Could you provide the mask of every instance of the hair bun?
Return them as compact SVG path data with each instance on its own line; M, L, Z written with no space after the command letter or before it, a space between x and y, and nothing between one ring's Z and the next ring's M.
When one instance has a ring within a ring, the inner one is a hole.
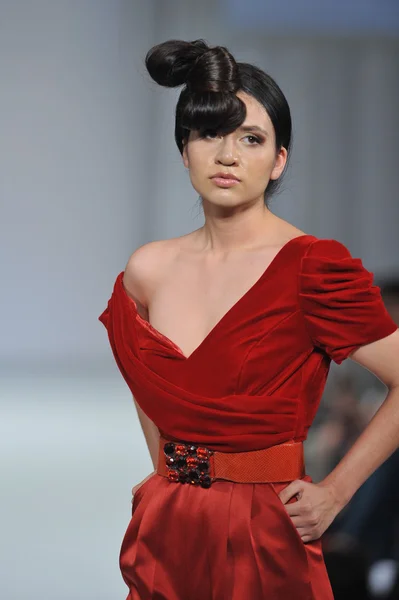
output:
M202 38L191 42L179 40L169 40L157 45L150 49L145 58L145 64L150 75L158 84L168 87L174 87L186 84L188 89L192 92L235 92L239 88L237 64L233 57L225 47L219 46L211 48Z
M238 66L234 58L226 48L221 46L217 46L207 50L196 60L188 75L187 81L187 85L191 92L225 92L235 93L239 88Z
M189 42L180 40L168 40L151 48L146 55L145 62L148 71L151 77L159 84L168 87L175 87L186 83L188 74L196 60L209 49L208 45L202 40L197 40L193 42Z

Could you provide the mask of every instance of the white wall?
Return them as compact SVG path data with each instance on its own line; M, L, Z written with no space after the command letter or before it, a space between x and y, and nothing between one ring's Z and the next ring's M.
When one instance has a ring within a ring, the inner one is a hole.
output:
M0 346L0 361L58 361L98 357L107 351L98 344L104 339L95 318L106 302L110 284L109 275L123 267L131 249L143 239L142 223L147 189L148 141L151 137L151 106L149 91L144 81L143 56L153 40L153 7L151 2L122 0L46 1L3 0L0 4L0 181L1 227L0 245L3 291L1 301L4 316Z

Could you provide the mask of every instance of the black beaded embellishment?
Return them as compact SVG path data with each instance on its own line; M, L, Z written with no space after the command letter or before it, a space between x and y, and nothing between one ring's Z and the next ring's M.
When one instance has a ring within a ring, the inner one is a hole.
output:
M202 446L198 446L191 444L168 442L164 446L165 461L167 466L167 476L170 481L178 483L189 483L195 486L200 486L204 488L209 488L212 483L212 479L209 474L210 468L210 458L214 451Z

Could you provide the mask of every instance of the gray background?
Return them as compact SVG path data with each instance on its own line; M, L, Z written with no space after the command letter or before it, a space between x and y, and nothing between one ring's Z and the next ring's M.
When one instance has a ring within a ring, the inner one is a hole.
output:
M0 409L0 461L2 477L0 489L0 597L5 600L107 600L127 597L127 589L119 573L118 550L130 517L131 490L152 468L129 392L112 359L104 327L96 320L107 304L115 278L135 248L147 241L179 235L201 226L203 218L173 139L173 111L179 91L160 88L149 79L142 60L150 46L170 38L205 38L209 43L226 45L240 61L253 62L271 74L281 86L291 106L294 123L294 152L282 193L273 200L271 209L310 234L339 239L379 277L399 270L398 133L399 76L398 61L399 37L398 11L393 2L377 3L379 13L389 11L384 20L373 18L371 0L358 9L358 19L331 21L331 3L318 4L321 14L314 22L297 20L287 1L276 14L270 6L274 3L170 0L0 0L0 248L1 264ZM247 6L247 19L243 20L242 7Z

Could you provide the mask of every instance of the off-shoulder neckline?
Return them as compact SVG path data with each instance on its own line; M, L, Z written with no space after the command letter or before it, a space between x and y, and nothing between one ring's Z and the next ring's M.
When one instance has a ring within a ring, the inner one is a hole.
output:
M226 321L233 313L258 287L265 278L270 275L271 271L276 268L279 261L287 249L290 248L294 241L308 237L316 240L315 236L308 234L302 234L287 241L279 250L258 278L230 307L214 325L203 339L190 354L186 355L183 351L172 339L161 332L139 314L136 303L133 298L129 295L123 281L124 271L119 274L117 280L119 282L122 293L132 306L137 322L146 328L146 330L153 333L156 337L161 338L168 344L173 347L183 361L187 362L203 349L218 329L222 327Z

